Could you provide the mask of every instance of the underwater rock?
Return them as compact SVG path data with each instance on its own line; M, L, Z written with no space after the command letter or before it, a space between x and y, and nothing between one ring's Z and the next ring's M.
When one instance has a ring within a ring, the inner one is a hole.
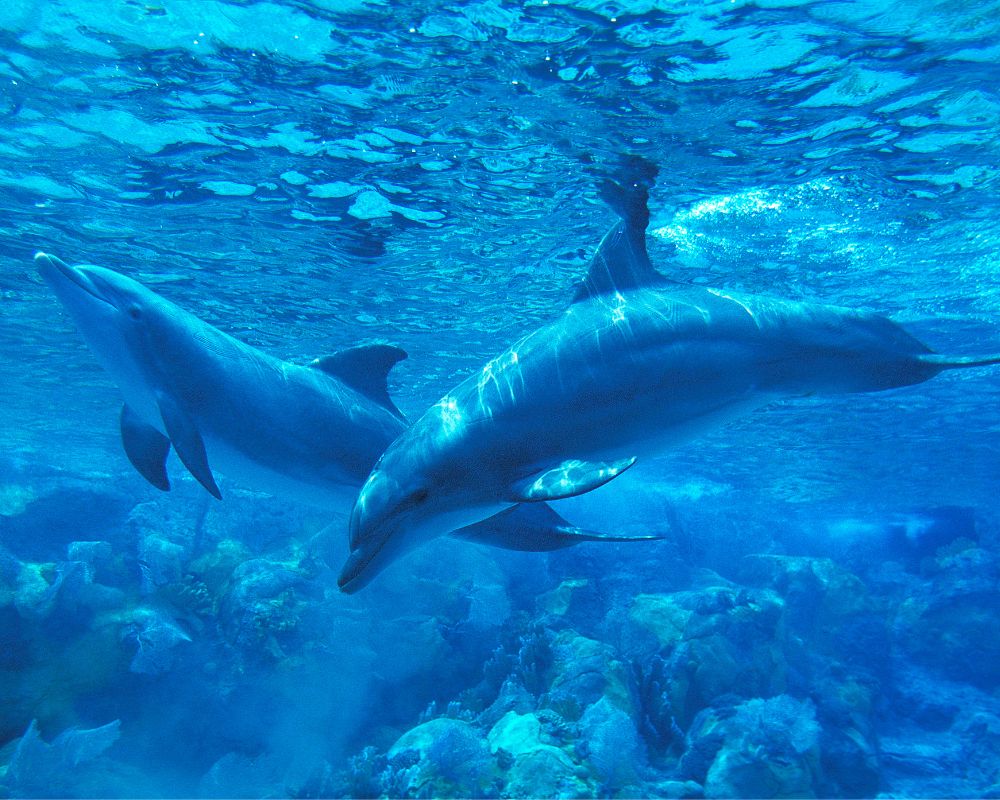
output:
M480 721L486 724L497 721L509 712L517 712L522 714L532 711L536 706L536 698L526 690L522 683L513 677L508 677L502 683L494 701L479 715Z
M872 597L866 586L859 578L827 558L769 555L749 555L744 561L743 576L748 585L766 588L779 594L785 602L785 624L791 636L786 637L786 656L802 669L808 669L807 662L821 653L857 667L862 665L874 673L883 673L887 662L889 647L884 610Z
M214 598L222 595L237 567L251 558L251 553L245 545L238 541L227 538L219 541L213 548L194 559L187 566L188 572L206 587L207 592Z
M86 539L118 541L126 515L133 504L128 495L87 484L79 485L60 483L45 493L31 498L18 513L11 515L0 514L0 541L20 558L32 561L55 561L62 558L70 542Z
M470 723L456 719L440 718L419 725L403 734L388 751L388 762L394 773L389 791L390 795L414 797L469 796L481 797L497 795L493 785L497 777L496 763L480 731Z
M307 796L320 797L329 796L367 798L379 797L384 792L383 783L389 776L387 756L373 746L367 746L359 753L349 758L347 769L329 782L333 784L332 788Z
M509 712L495 724L488 734L487 741L491 752L497 756L503 766L504 783L501 796L514 798L529 797L594 797L594 789L583 780L586 773L565 750L546 741L541 720L534 714L521 714Z
M22 618L38 622L57 616L59 624L64 631L87 624L94 613L120 606L124 600L124 595L120 590L98 584L93 581L93 572L87 563L76 561L63 561L56 563L21 563L18 574L12 603Z
M779 593L787 600L794 599L796 607L788 609L786 620L794 614L818 618L820 624L834 624L845 617L872 611L872 603L865 585L859 578L826 558L759 554L746 557L743 579L750 585L766 587Z
M563 630L557 634L551 645L552 656L551 679L547 692L542 700L542 705L555 710L567 720L578 720L587 707L606 697L621 709L631 710L632 702L628 684L628 674L624 664L615 657L614 649L608 644L581 636L572 630Z
M62 732L50 743L45 743L38 730L37 723L33 720L16 745L2 781L12 797L43 797L78 796L90 777L88 768L119 738L120 721L116 720L106 725L92 729L71 728ZM101 792L92 789L95 796Z
M787 633L783 645L789 668L789 683L815 697L823 726L821 740L821 774L816 790L824 796L872 796L878 792L880 784L874 710L880 683L888 671L889 637L885 620L885 602L877 602L860 579L829 559L770 555L755 555L745 558L743 572L748 582L777 591L785 600Z
M881 780L880 776L881 766L876 744L872 736L855 727L840 728L823 724L820 740L820 757L821 774L818 789L819 797L875 797L879 792Z
M696 714L719 697L731 693L741 697L768 696L784 691L786 684L786 664L782 649L784 603L776 593L768 590L748 590L731 586L719 585L665 595L638 595L631 604L628 614L629 625L625 632L626 648L635 660L650 664L657 653L668 665L669 704L678 725L685 730Z
M8 584L8 592L11 598L11 603L22 618L42 619L51 612L56 595L51 589L51 582L55 575L55 565L51 563L45 564L16 562L12 560L6 564L8 572L16 569L16 576L13 581L13 585Z
M883 736L880 741L883 778L897 796L928 797L983 797L982 791L972 791L972 787L981 785L981 772L976 762L965 749L962 740L957 737L937 735L928 737L912 730L902 730L898 736Z
M125 567L121 552L117 554L109 541L74 541L67 545L66 561L85 564L92 577L94 582L126 591L130 587L134 573Z
M99 565L110 561L113 553L110 542L104 541L74 541L67 544L67 560L83 562L95 568Z
M202 797L215 798L226 798L264 796L275 797L284 795L280 766L273 757L262 755L251 757L242 753L230 752L218 759L198 783L198 795Z
M138 560L142 582L143 593L154 593L157 588L180 581L182 576L187 554L186 548L158 534L147 534L138 540Z
M140 607L123 612L121 640L135 644L135 654L130 663L129 670L134 673L155 675L168 671L173 664L175 657L175 648L180 644L191 641L191 637L172 619L163 612L152 608Z
M671 665L657 654L648 659L638 659L632 663L637 727L652 757L666 752L671 745L684 739L684 734L677 723L671 700Z
M543 586L535 601L536 615L553 627L569 627L585 637L601 640L607 640L609 630L620 628L622 609L636 593L636 580L631 569L613 573L608 570L606 559L614 558L610 551L635 546L604 543L592 548L584 547L569 548L558 553L558 564L550 554L550 571L557 574L586 575L590 577L566 577L553 589L550 581ZM654 565L650 564L650 570L656 572L662 568L662 561ZM643 547L652 546L647 543L639 543Z
M511 711L502 717L490 730L487 737L488 746L493 754L502 750L515 757L533 749L541 743L541 723L535 714L531 713L521 714Z
M476 631L488 631L502 626L512 614L511 602L505 586L501 584L481 584L477 581L473 585L468 594L469 600L469 609L466 623Z
M503 628L501 640L493 648L488 658L481 660L481 678L478 685L467 693L466 698L476 707L485 708L480 717L482 724L491 725L509 711L527 712L536 709L538 697L543 694L550 684L555 634L541 623L528 621L522 613Z
M632 717L611 703L607 697L603 697L587 709L580 721L581 745L586 761L596 775L601 795L614 794L628 787L636 787L641 781L641 772L646 763L646 753ZM632 796L641 793L634 789L626 795Z
M309 596L319 592L318 588L309 584L310 574L301 569L298 560L278 561L265 558L255 558L247 561L236 567L232 574L228 591L220 604L220 622L230 641L248 655L259 657L266 655L279 660L285 656L279 641L292 635L298 627L300 614L300 595Z
M996 588L1000 580L1000 558L980 547L968 547L957 552L944 554L937 559L929 584L925 582L899 605L893 624L894 637L902 651L916 662L932 668L948 678L969 683L988 691L1000 687L1000 638L996 634Z
M503 793L504 797L519 798L547 797L556 798L584 798L596 796L595 790L585 782L586 770L575 765L565 751L555 747L542 745L515 759L514 763L506 772Z
M187 524L193 555L198 556L207 551L216 543L235 538L251 553L258 554L280 550L302 537L304 531L308 530L310 509L284 503L270 496L227 485L226 490L227 502L218 503L201 491L197 501L197 515Z
M665 780L653 783L647 785L646 796L660 798L664 800L679 800L689 798L704 798L704 789L702 785L694 781Z
M559 617L565 617L569 615L572 607L579 602L580 593L591 584L587 579L565 579L557 587L540 596L537 601L537 608L544 613Z
M683 766L699 775L710 755L711 759L704 777L704 795L709 798L754 797L817 797L820 773L818 744L820 729L812 702L795 700L786 694L767 699L755 698L729 709L709 710L700 715L691 729L689 752L700 753L698 761L685 755Z

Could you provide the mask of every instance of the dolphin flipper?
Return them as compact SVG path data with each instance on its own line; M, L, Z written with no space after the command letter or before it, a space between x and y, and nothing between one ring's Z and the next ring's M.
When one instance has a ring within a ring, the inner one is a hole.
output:
M407 353L400 348L383 344L376 344L353 347L310 362L309 366L322 371L334 377L383 406L404 422L403 415L394 404L388 393L387 383L388 373L396 363L407 358Z
M217 499L222 500L221 493L215 481L208 463L204 442L192 418L177 404L175 400L161 392L157 397L158 406L170 441L182 462L199 483Z
M663 539L660 535L629 536L619 536L584 530L572 525L544 502L513 506L483 521L452 532L451 536L468 541L504 549L528 552L545 552L563 549L584 541L628 542Z
M636 461L635 457L614 462L588 462L577 460L564 461L555 468L535 473L512 485L512 495L510 499L515 502L533 502L563 499L586 493L604 485L632 466Z
M153 486L163 491L170 491L170 484L167 475L165 462L170 449L170 440L157 430L140 419L127 404L122 407L120 418L120 429L123 447L129 460L139 473Z

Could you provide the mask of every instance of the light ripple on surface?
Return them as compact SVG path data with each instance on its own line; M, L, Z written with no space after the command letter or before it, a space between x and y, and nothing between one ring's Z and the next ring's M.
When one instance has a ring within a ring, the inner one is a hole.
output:
M1000 29L1000 5L799 3L532 2L525 4L232 3L174 0L159 7L85 2L5 4L0 11L0 202L4 206L1 282L5 307L3 345L36 354L29 371L19 359L4 359L0 397L28 442L77 423L72 413L37 422L37 387L75 384L81 417L109 395L68 323L31 272L30 255L39 249L133 273L209 321L277 354L302 361L366 339L392 340L412 353L392 376L401 404L411 415L432 403L458 378L563 306L612 216L596 197L593 172L625 151L642 153L662 167L653 196L654 258L668 274L701 283L872 308L920 325L937 348L970 352L997 348L997 214L999 98L990 53ZM990 377L944 378L929 392L901 392L872 406L870 429L902 424L947 473L961 474L966 455L940 444L945 409L962 407L985 460L970 482L987 486L996 476L997 434L987 407L968 400L988 392ZM824 415L788 413L781 430L802 474L850 469L864 415L840 399ZM727 475L758 467L763 454L721 435L696 448L699 459L712 452ZM756 416L742 439L770 435L769 418ZM861 468L837 488L847 496L868 479ZM790 446L799 439L816 442L805 452ZM899 493L913 490L899 475Z

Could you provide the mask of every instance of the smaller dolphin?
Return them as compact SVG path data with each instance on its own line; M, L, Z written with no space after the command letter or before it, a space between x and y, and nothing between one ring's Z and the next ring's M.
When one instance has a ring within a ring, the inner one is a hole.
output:
M389 397L386 384L388 371L407 354L389 345L364 345L316 360L306 367L279 360L216 329L133 280L111 270L94 266L70 266L53 256L40 253L34 258L40 273L70 313L93 351L126 396L119 420L126 457L151 485L165 491L170 489L165 462L172 446L187 469L210 494L222 499L212 467L254 488L338 511L347 511L359 487L385 448L408 427L406 421ZM462 538L508 549L550 550L580 541L652 539L658 536L616 538L576 529L550 509L525 508L523 520L518 511L464 530Z
M350 519L350 554L338 581L343 592L355 591L399 555L448 530L473 524L517 503L558 500L594 490L617 477L638 461L775 400L817 393L872 392L924 382L944 370L1000 364L1000 356L967 358L938 355L886 317L833 306L791 301L689 285L666 278L650 263L645 244L648 192L656 169L641 163L636 173L617 183L605 182L601 194L622 219L603 239L572 305L556 320L527 335L447 394L387 449L360 492Z
M70 266L53 256L39 252L34 259L41 274L74 319L97 358L118 385L126 399L120 417L122 444L131 463L153 486L169 490L165 462L171 446L196 480L216 498L222 499L212 467L255 488L325 507L342 509L386 446L408 427L388 395L386 381L389 368L407 356L403 350L386 345L360 346L317 361L306 367L279 360L216 329L128 277L99 266Z

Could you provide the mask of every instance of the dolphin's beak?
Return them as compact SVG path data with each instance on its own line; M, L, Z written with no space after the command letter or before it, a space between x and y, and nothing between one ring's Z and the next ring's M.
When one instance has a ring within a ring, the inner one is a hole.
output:
M366 570L365 568L374 556L369 556L364 550L355 550L349 556L338 578L338 587L346 594L353 594L368 584L375 574L375 570Z
M351 552L338 578L338 586L342 592L349 594L356 592L365 586L379 573L386 560L379 558L379 563L373 564L385 547L392 535L392 531L381 530L370 524L372 520L366 520L362 503L358 503L352 512L349 529L350 533L349 537Z
M63 292L71 284L98 300L108 303L109 301L89 277L80 269L70 266L55 256L40 252L35 255L34 260L41 276L57 293Z

